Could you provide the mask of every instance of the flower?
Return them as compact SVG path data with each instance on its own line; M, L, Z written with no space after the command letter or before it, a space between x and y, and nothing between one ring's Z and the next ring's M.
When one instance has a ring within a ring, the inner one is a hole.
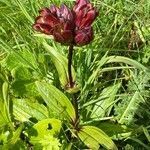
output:
M93 30L91 25L99 13L97 11L88 0L76 0L75 4L72 10L70 10L67 6L63 5L62 4L60 8L54 5L53 5L49 8L44 8L38 12L40 14L36 19L34 25L33 23L33 28L37 31L44 33L48 35L53 35L54 39L58 42L65 45L69 45L71 44L80 46L85 45L89 43L93 40Z
M36 18L35 23L34 25L33 23L33 28L36 30L49 35L53 35L55 40L56 41L63 44L69 44L73 42L73 31L74 27L73 22L73 15L70 9L63 5L59 8L53 5L49 8L44 8L38 12L41 14Z
M73 6L73 10L75 13L75 27L76 25L75 32L75 43L78 45L85 45L89 43L93 40L93 29L91 25L97 16L98 14L97 10L92 5L88 0L77 0L74 7Z

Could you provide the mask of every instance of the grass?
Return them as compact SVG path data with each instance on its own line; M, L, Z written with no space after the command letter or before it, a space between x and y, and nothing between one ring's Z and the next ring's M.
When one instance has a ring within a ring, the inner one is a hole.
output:
M104 131L107 135L113 139L118 148L127 150L131 149L150 149L150 101L150 45L150 2L147 0L128 0L122 1L102 0L104 1L92 0L93 4L99 9L99 15L94 24L94 29L95 37L93 42L86 46L82 47L75 47L73 59L73 65L76 71L77 82L80 87L80 92L76 94L79 102L79 114L81 118L81 125L92 125L98 127ZM0 149L28 149L32 147L42 149L31 137L35 135L29 132L36 123L47 118L55 118L60 119L55 113L51 113L49 107L42 98L35 84L36 81L45 81L50 84L52 84L59 89L71 100L73 95L67 93L60 85L58 73L49 54L42 45L43 37L36 36L35 30L33 32L32 26L34 19L38 14L38 10L53 3L59 4L64 3L71 6L73 1L52 0L54 1L28 0L24 1L20 0L0 0L0 20L1 24L0 29ZM60 133L54 138L59 140L56 144L56 148L59 142L62 144L62 149L80 149L86 148L80 140L77 141L68 139L68 131L72 127L62 121L62 127L60 132L58 127L57 129ZM67 58L68 47L56 43L51 39L45 39L49 45L56 49L61 54Z

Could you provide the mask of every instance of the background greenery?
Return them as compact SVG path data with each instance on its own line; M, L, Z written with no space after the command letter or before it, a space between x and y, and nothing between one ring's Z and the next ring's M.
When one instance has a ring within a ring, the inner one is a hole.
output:
M94 23L95 33L94 41L89 45L82 47L75 47L73 59L73 65L77 75L77 82L80 86L81 91L77 96L79 103L81 122L82 125L93 125L100 128L112 138L119 149L132 150L137 149L150 150L150 70L150 0L100 0L92 0L93 4L99 9L99 15ZM72 0L8 0L0 0L0 20L1 24L0 29L0 149L28 149L32 147L35 149L49 148L59 149L61 143L62 149L82 149L86 148L81 141L68 141L68 131L70 127L66 124L59 122L60 117L51 110L48 104L44 101L40 92L35 82L42 81L52 84L59 89L71 100L71 95L65 92L60 85L59 80L59 76L49 54L42 45L43 38L48 38L38 34L33 31L32 26L34 19L38 14L38 10L53 3L58 4L64 3L72 6ZM55 43L51 38L45 40L62 55L67 56L68 47ZM58 118L48 120L54 127L51 134L46 134L44 125L47 118ZM40 127L46 136L38 132ZM37 130L39 136L35 136L34 130ZM42 127L38 124L43 120Z

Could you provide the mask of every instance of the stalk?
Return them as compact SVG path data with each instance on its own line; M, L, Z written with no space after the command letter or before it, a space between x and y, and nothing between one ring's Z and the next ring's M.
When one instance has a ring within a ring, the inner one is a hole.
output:
M68 59L68 69L69 83L69 88L72 88L74 86L74 82L73 81L71 68L72 64L72 60L73 50L73 44L69 46Z
M72 76L72 72L71 68L72 64L73 48L73 44L69 46L68 59L68 70L69 84L69 88L73 88L75 83L74 82ZM75 93L73 94L72 95L72 102L75 109L76 117L74 124L73 122L74 128L78 129L76 128L78 128L79 118L78 106L78 102L76 93Z

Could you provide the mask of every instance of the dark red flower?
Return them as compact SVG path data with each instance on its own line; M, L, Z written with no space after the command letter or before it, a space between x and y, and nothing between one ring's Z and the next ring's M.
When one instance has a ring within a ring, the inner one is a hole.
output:
M73 24L74 20L73 15L70 9L63 5L59 8L53 5L49 8L44 8L38 12L41 14L36 18L35 23L33 26L34 29L41 32L49 35L53 35L55 40L60 43L64 44L68 44L67 45L73 42L73 34L74 26Z
M67 6L63 5L59 8L53 5L49 8L44 8L38 12L41 14L36 18L35 23L33 26L34 29L38 31L49 35L53 35L55 40L56 41L62 44L70 45L71 44L82 46L87 44L93 40L93 30L91 25L97 16L98 15L97 11L88 0L76 0L76 2L73 8L73 10L70 10Z
M97 10L92 5L88 0L76 0L75 7L74 5L73 10L75 13L75 27L76 25L75 32L75 43L78 45L85 45L91 42L92 41L94 36L93 35L93 30L91 26L91 25L97 16L98 14Z

